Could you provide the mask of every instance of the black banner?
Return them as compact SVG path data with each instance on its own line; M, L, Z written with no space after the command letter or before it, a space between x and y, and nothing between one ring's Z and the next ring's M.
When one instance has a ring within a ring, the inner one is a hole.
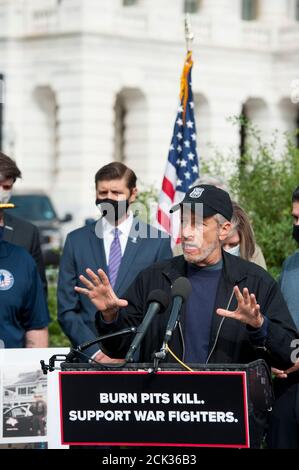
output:
M249 447L248 415L247 408L246 373L241 371L235 372L220 371L214 372L171 372L165 371L150 375L146 372L118 371L100 372L60 372L61 435L63 444L84 445L107 445L188 446L223 447Z

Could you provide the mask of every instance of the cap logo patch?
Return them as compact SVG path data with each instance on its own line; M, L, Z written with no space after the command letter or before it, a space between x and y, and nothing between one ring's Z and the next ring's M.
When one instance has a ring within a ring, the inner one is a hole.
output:
M192 192L190 193L189 197L194 198L199 198L202 194L204 192L204 188L194 188Z

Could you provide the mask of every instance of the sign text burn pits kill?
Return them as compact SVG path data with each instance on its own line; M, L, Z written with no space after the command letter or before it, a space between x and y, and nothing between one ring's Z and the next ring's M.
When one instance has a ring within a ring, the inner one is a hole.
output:
M206 402L196 393L99 393L99 405L106 405L101 409L69 410L69 421L127 421L146 422L150 421L159 422L191 422L214 423L234 423L238 422L231 410L199 410ZM134 405L153 405L169 405L174 404L176 408L179 405L185 405L184 410L172 409L155 409L155 406L150 409L135 409ZM128 410L124 405L130 405ZM118 410L115 406L121 405ZM111 409L106 408L111 404Z

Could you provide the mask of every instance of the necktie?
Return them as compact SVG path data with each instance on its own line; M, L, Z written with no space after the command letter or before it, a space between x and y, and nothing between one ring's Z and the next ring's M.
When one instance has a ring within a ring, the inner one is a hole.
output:
M109 258L109 279L112 287L114 288L116 280L122 257L121 248L119 237L119 230L116 228L114 232L114 238L111 245L110 249Z

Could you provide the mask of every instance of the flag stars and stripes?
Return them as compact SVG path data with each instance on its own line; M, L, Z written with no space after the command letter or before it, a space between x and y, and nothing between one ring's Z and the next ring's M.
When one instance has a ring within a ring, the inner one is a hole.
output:
M198 177L198 162L196 144L196 126L193 108L194 108L191 80L192 62L191 52L188 52L187 61L188 66L184 68L182 78L181 85L180 103L178 107L173 130L173 135L169 149L168 159L159 200L157 217L160 227L172 235L174 242L179 242L179 215L170 216L169 209L177 202L183 199L184 195ZM188 85L187 89L182 85Z

